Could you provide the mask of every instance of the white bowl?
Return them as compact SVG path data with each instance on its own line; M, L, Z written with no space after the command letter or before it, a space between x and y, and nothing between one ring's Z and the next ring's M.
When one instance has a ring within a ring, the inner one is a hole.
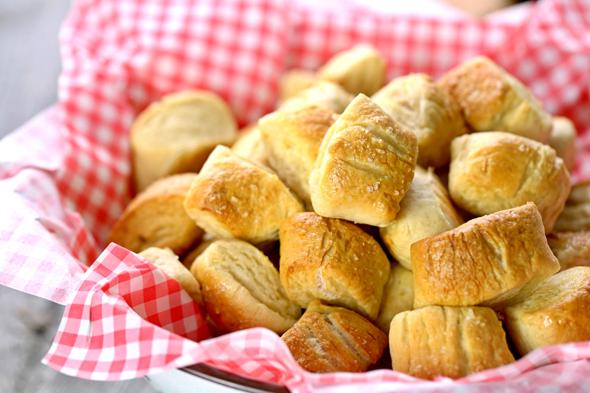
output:
M158 392L165 393L193 393L197 392L226 393L244 392L261 393L286 393L290 392L284 386L266 383L241 377L204 364L198 364L193 366L181 369L177 369L152 375L146 377L150 383Z

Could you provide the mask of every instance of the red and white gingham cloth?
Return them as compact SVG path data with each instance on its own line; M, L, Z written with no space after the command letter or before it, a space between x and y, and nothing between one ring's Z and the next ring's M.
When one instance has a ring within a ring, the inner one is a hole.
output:
M527 84L551 112L571 117L578 127L580 152L575 172L576 179L590 179L590 2L583 0L546 0L522 10L526 17L510 22L494 18L479 21L458 17L447 20L430 16L402 16L348 1L226 0L77 0L61 32L63 72L59 80L59 102L0 143L0 283L66 305L65 313L55 341L43 362L67 374L94 379L120 380L203 361L239 374L287 385L292 391L357 391L412 390L418 387L442 392L460 382L464 391L531 391L539 384L579 391L590 382L590 342L540 349L512 365L474 375L455 382L445 379L427 383L386 369L362 374L308 374L299 368L276 334L260 328L197 342L208 335L200 310L177 285L142 259L115 245L108 246L89 269L86 264L95 260L115 219L129 200L129 150L127 132L136 113L161 95L188 88L208 89L219 93L231 106L242 125L271 110L277 98L277 80L285 70L294 67L315 69L335 53L362 41L372 43L387 58L391 77L412 72L426 72L437 76L458 63L478 54L488 55Z
M443 392L459 383L465 392L495 392L501 387L505 393L529 391L541 385L549 391L559 388L580 391L590 385L590 343L577 343L546 348L534 352L515 363L504 367L475 374L457 381L442 377L433 382L421 380L389 370L379 370L367 373L347 373L315 374L306 372L297 365L286 346L277 335L266 329L252 329L198 342L185 339L201 340L207 337L208 332L197 305L176 281L169 279L161 272L135 254L112 243L88 270L71 303L67 306L55 340L43 362L64 373L90 379L125 379L139 377L151 373L201 362L241 375L287 386L293 392L342 392L345 388L352 392L360 390L367 392L390 391L415 391L418 387L424 391Z

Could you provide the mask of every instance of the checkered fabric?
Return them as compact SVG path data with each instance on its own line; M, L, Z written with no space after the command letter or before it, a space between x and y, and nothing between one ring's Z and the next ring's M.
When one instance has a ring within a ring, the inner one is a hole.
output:
M180 285L135 254L112 243L87 271L72 301L67 306L55 339L43 362L66 374L97 380L118 380L139 377L147 374L201 362L244 376L287 386L293 392L349 392L414 391L418 388L434 392L444 392L458 384L467 392L494 392L501 388L506 392L522 392L541 385L549 391L553 388L579 392L590 383L590 343L576 343L540 349L508 366L475 374L456 381L441 377L433 382L421 380L389 370L379 370L367 373L345 373L317 374L309 373L300 368L281 339L273 332L262 328L246 330L207 340L208 331L197 304L181 289Z
M143 375L139 370L155 368L160 369L171 367L181 359L190 359L186 354L195 354L196 342L208 338L209 332L198 304L185 292L177 281L171 279L142 258L119 246L111 243L86 272L67 307L53 344L44 361L67 374L93 379L108 379L116 373L120 379L137 377Z
M65 148L58 107L43 112L17 132L11 134L0 143L0 199L2 203L0 217L0 283L7 286L63 304L67 303L87 266L82 261L91 261L97 256L97 247L92 236L78 214L64 206L63 200L56 186L55 177L62 164Z
M335 53L361 42L371 43L387 58L389 77L420 71L437 76L456 64L480 53L492 58L528 85L551 113L570 116L578 127L580 152L574 178L590 179L590 2L582 0L545 0L524 9L526 17L511 21L494 18L483 20L402 15L349 1L267 0L76 0L60 34L63 70L59 80L59 102L0 143L0 256L0 283L67 305L61 327L44 362L67 374L94 379L124 379L202 361L244 375L287 385L293 391L379 391L425 389L444 391L460 382L465 391L528 391L540 384L580 391L590 376L590 342L542 349L513 364L453 382L445 379L429 383L386 370L360 374L336 374L314 375L302 372L276 335L264 329L254 329L196 343L207 334L199 309L177 285L139 257L114 245L109 246L89 269L86 265L95 259L113 223L129 200L129 150L127 133L134 116L149 103L167 93L188 88L210 89L226 99L242 125L271 110L277 98L277 80L285 70L295 67L315 69Z

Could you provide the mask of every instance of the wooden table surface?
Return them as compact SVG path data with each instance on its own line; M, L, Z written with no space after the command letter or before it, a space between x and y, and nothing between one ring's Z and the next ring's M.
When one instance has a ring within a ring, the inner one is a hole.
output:
M42 109L52 104L56 99L57 76L59 71L59 58L57 40L58 27L68 11L69 2L65 0L0 0L0 137L6 135ZM156 391L144 380L114 383L110 382L92 382L64 376L41 364L40 360L49 348L64 309L56 304L0 286L0 393L94 392L109 393L113 392L146 393Z

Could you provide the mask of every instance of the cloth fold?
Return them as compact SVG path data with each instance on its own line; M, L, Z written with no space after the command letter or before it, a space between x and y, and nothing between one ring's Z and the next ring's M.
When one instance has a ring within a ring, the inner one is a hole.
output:
M130 378L202 361L250 377L280 383L297 392L363 389L368 392L389 389L409 390L419 387L441 391L461 383L465 391L500 389L507 391L529 391L541 383L556 387L582 386L590 374L590 342L564 345L534 352L517 363L452 382L445 379L427 383L386 369L362 374L308 374L297 365L276 334L259 328L210 339L199 307L174 282L137 255L111 244L97 258L112 226L130 199L130 168L128 130L136 114L154 100L170 92L191 88L212 90L228 102L242 126L271 110L277 100L279 76L289 68L316 69L335 53L359 43L371 43L387 58L389 78L417 71L438 76L451 67L475 55L486 54L528 85L551 113L569 116L578 127L580 152L573 176L578 180L590 179L590 4L583 0L546 0L519 10L519 17L512 20L497 17L481 20L389 13L351 1L331 1L317 8L312 1L250 0L76 0L60 34L63 69L59 82L59 101L0 143L0 255L0 284L67 305L56 339L43 362L67 374L94 379L113 380Z

